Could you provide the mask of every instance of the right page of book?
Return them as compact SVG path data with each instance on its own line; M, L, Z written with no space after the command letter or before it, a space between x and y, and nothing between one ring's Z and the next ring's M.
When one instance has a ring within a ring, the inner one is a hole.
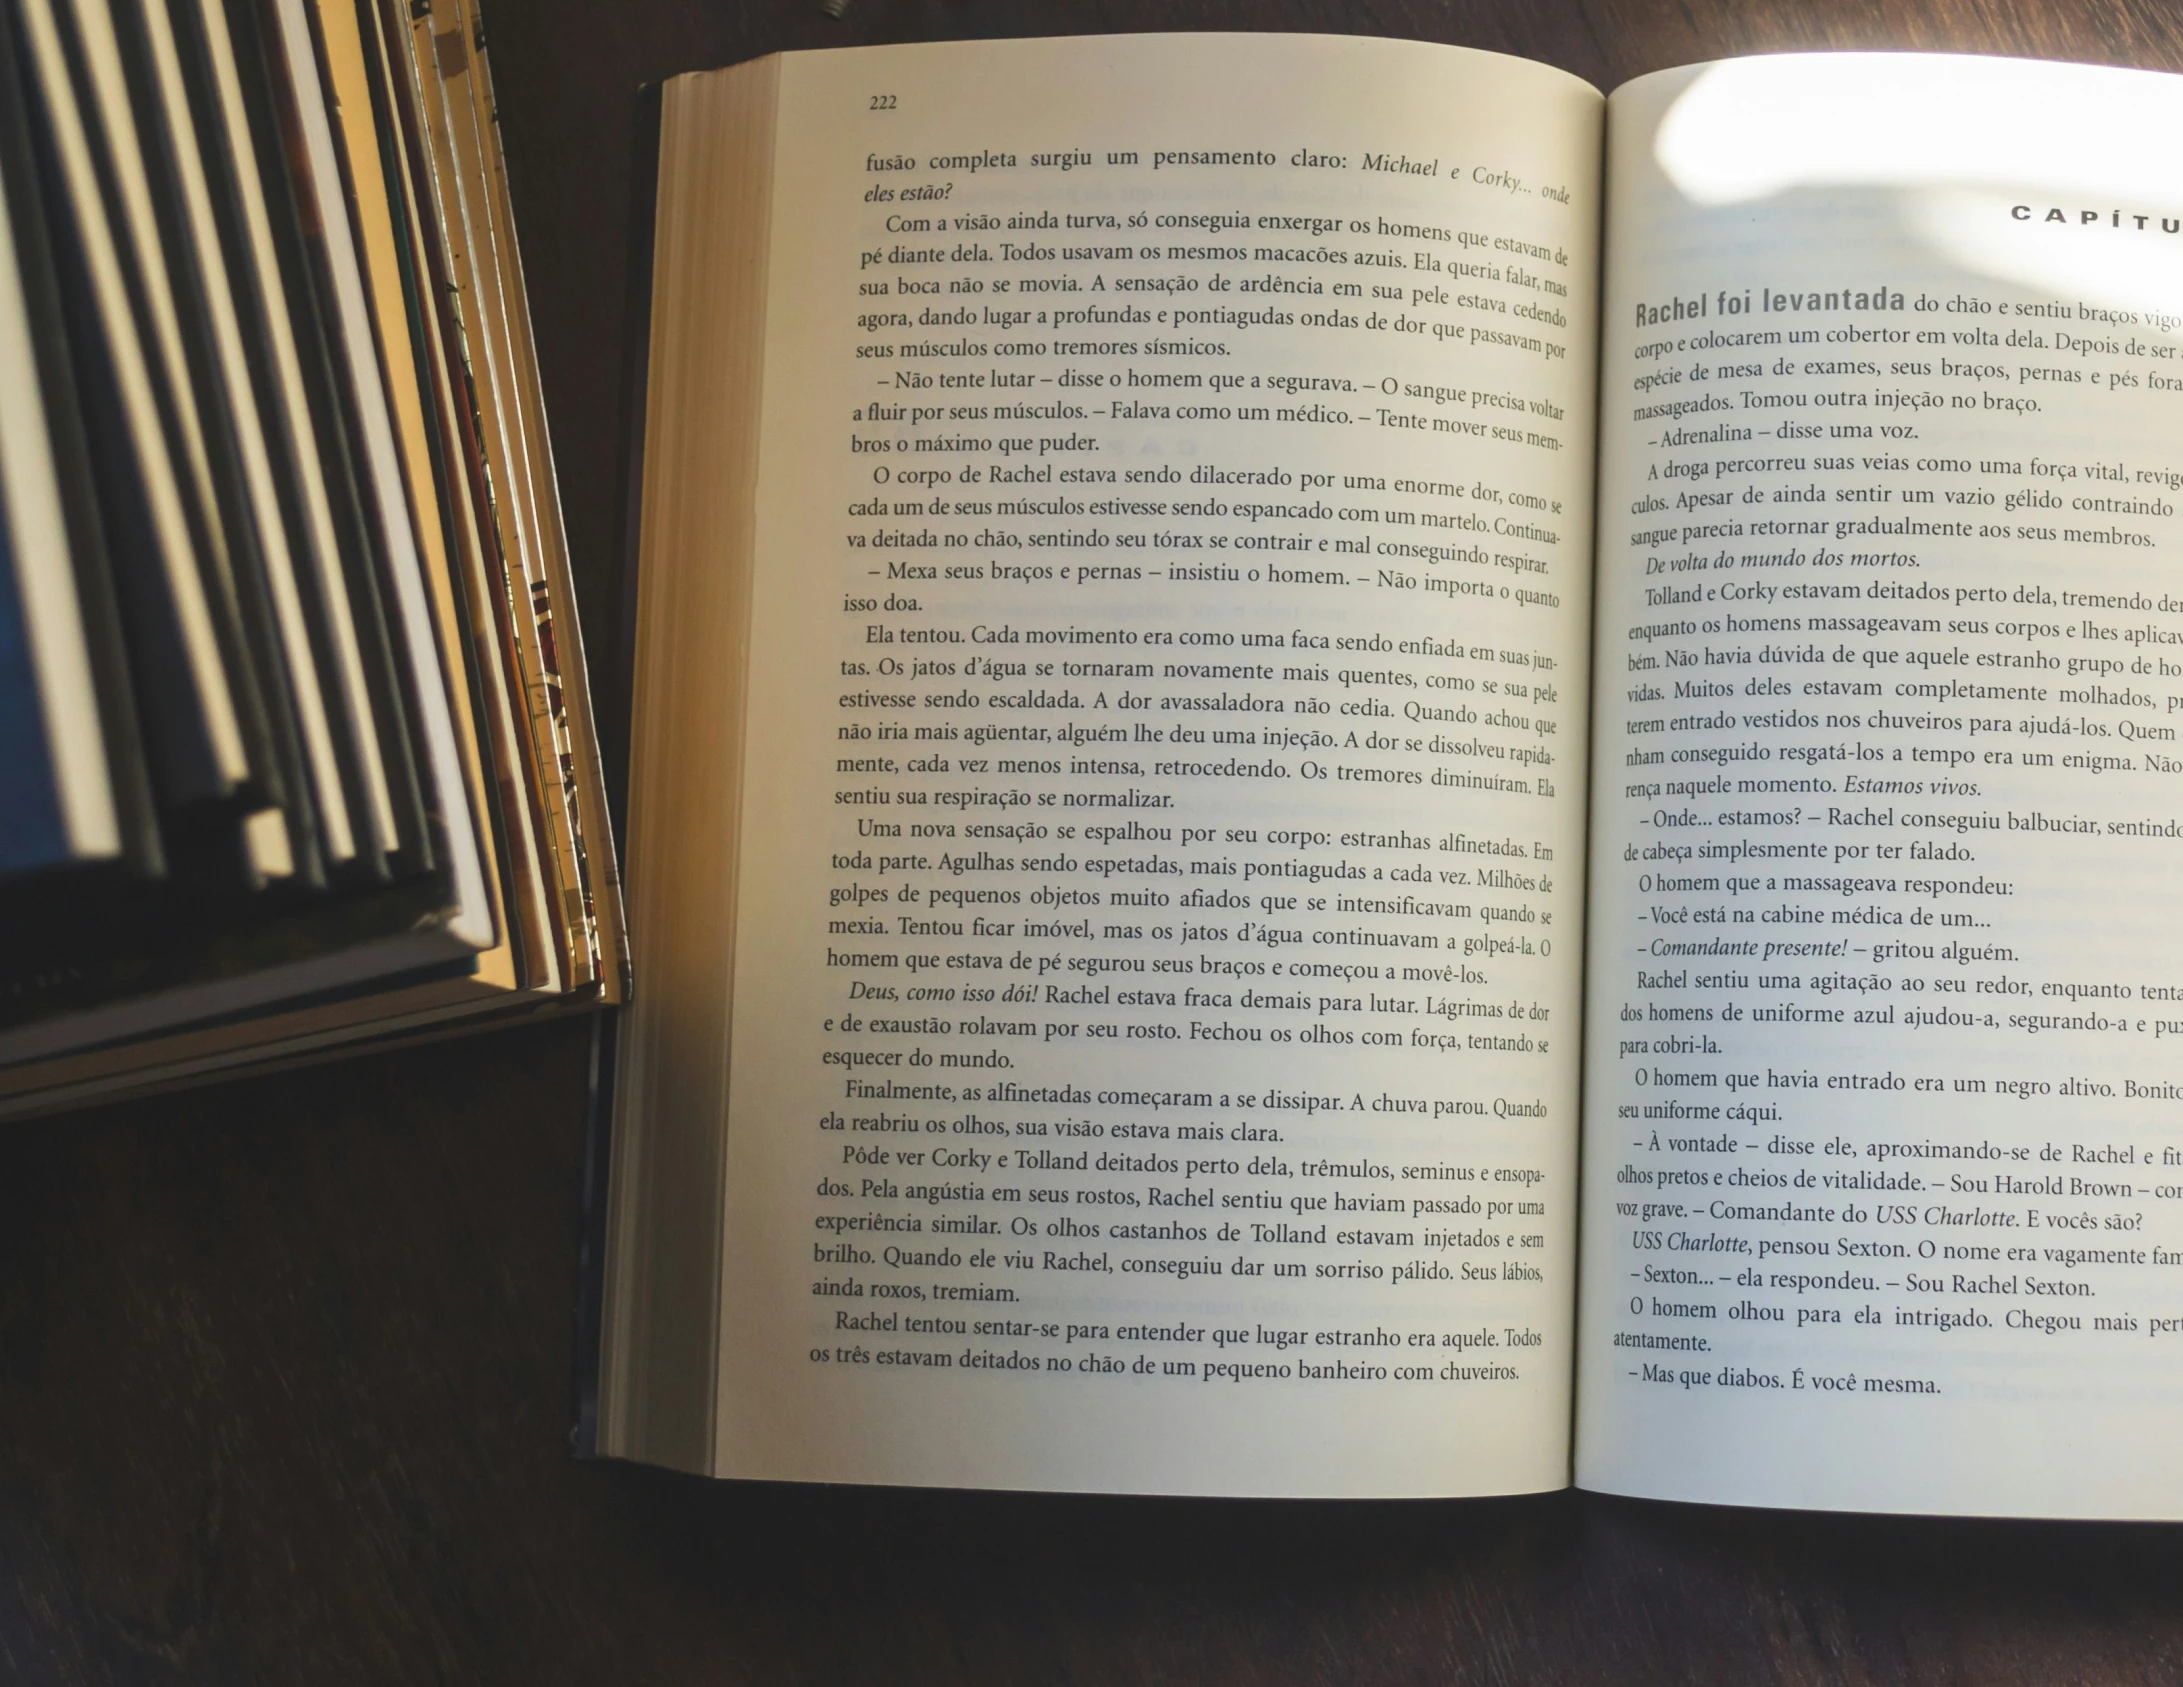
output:
M1689 1500L1820 1508L2119 1517L2183 1515L2183 970L2183 527L2183 187L2183 83L2153 73L1969 58L1829 54L1732 62L1653 75L1619 90L1610 106L1578 1474L1586 1487Z

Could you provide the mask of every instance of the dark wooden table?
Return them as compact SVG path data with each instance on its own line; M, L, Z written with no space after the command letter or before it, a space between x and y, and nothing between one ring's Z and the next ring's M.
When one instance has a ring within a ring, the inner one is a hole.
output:
M63 1682L911 1683L2133 1683L2183 1679L2183 1529L1775 1516L1589 1498L1400 1505L1208 1504L715 1485L567 1456L587 1028L565 1024L384 1056L0 1131L0 1678ZM1871 47L1975 50L2183 69L2183 5L2161 0L1055 0L858 0L838 23L805 0L489 0L501 111L595 673L610 729L620 725L618 469L632 90L645 81L782 48L1013 33L1245 27L1406 35L1498 49L1556 63L1602 86L1677 63L1774 48Z

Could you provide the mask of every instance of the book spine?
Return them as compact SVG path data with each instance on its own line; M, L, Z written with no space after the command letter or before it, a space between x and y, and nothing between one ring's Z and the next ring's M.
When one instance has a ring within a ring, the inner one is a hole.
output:
M636 607L661 99L658 83L640 89L637 102L628 261L623 436L627 443L621 514L624 596L615 703L622 729L602 741L608 807L618 850L626 848L630 697L637 620ZM598 1457L598 1403L602 1350L616 1061L620 1014L609 1010L595 1018L586 1121L582 1218L576 1301L571 1446L576 1457Z

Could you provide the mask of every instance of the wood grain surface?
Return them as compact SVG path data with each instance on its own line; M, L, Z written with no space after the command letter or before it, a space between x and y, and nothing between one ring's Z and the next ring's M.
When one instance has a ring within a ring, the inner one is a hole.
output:
M926 1683L1091 1684L2112 1683L2183 1681L2183 1529L1810 1517L1563 1497L1519 1502L1341 1505L1150 1502L707 1484L566 1454L588 1030L573 1022L424 1048L0 1130L0 1680L71 1683ZM1558 64L1604 87L1652 69L1736 53L1822 46L1973 50L2183 69L2183 7L2146 0L1258 0L855 1L842 21L782 0L488 0L500 107L603 723L620 730L620 445L632 93L642 82L783 48L1004 34L1250 28L1406 35L1509 51Z

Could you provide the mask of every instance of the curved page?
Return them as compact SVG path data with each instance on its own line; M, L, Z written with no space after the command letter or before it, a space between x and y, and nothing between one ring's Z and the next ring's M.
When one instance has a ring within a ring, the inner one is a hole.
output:
M2183 209L2169 165L2183 136L2183 89L2171 76L1997 60L1841 55L1752 60L1651 76L1616 93L1610 113L1610 281L1604 335L1593 905L1579 1480L1589 1486L1686 1499L1808 1507L2145 1517L2183 1512L2183 1459L2172 1431L2183 1375L2183 1045L2176 880L2183 827L2183 535L2174 518L2183 476Z
M1556 1488L1567 1480L1599 97L1564 74L1499 56L1384 41L1231 36L999 43L789 57L780 73L727 1144L715 1469L760 1477L1240 1494L1423 1495Z

